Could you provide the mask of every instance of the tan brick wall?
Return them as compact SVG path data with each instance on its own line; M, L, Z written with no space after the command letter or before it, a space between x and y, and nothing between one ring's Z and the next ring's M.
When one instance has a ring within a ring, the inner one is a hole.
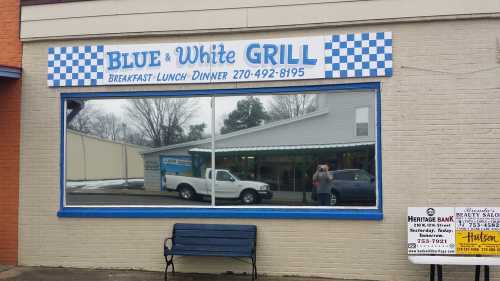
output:
M235 84L84 88L83 91L173 89L193 89L348 83L382 81L382 138L384 221L323 220L195 219L106 219L58 218L56 214L59 204L59 91L79 91L79 89L49 89L46 85L46 52L47 46L92 43L80 41L25 43L24 48L24 71L23 84L20 225L20 263L26 265L135 268L163 271L162 239L171 232L172 223L182 222L252 223L258 225L258 268L261 273L310 275L327 277L387 280L425 280L428 267L409 264L406 253L406 210L408 206L443 205L498 206L500 172L500 65L496 60L496 38L500 37L500 20L480 20L434 22L363 26L336 29L317 29L262 33L221 35L220 40L272 37L303 36L332 33L388 30L394 33L394 76L389 78L369 79L321 80ZM177 270L199 272L248 271L250 266L225 259L182 258L176 264ZM164 37L100 40L103 44L122 43L201 41L209 39L208 35L196 37ZM445 271L448 280L469 280L473 278L473 268L446 266ZM494 269L493 280L500 280L500 272Z

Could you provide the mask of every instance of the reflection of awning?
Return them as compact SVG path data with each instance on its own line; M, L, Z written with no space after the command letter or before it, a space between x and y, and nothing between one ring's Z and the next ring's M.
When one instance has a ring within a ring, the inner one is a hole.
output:
M363 146L374 145L374 142L360 142L358 143L322 144L306 145L292 145L270 146L265 146L243 147L215 148L215 152L242 152L265 151L276 151L299 150L324 149L333 148L343 148ZM210 153L212 149L208 148L193 148L189 150L189 152L198 153Z
M10 78L19 79L21 76L21 70L18 68L2 66L0 66L0 78Z

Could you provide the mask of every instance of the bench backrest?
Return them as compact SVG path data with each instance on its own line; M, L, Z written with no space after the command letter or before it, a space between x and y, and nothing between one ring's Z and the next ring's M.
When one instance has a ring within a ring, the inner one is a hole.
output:
M250 255L255 251L257 230L256 225L240 225L218 224L192 224L178 223L174 225L173 236L173 244L191 246L196 245L200 250L207 249L214 251L225 253L228 255L234 255L238 254L245 255Z

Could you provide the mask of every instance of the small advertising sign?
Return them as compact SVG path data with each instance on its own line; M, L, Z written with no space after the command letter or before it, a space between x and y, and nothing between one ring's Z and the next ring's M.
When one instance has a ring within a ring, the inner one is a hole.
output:
M192 161L191 156L168 156L160 155L160 164L161 186L161 191L166 191L166 179L169 175L173 175L192 176Z
M414 255L500 255L500 208L490 207L409 207L407 220L408 224L408 254Z
M410 207L408 210L408 254L416 254L431 255L429 254L446 255L455 254L455 237L454 208L444 207L435 208L417 207Z
M457 254L470 255L500 255L500 208L478 207L468 207L464 208L456 208L456 234Z

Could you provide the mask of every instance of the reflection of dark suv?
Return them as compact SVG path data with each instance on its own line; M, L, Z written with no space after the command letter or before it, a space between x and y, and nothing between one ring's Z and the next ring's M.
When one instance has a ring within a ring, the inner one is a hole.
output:
M330 205L334 206L341 204L364 204L375 205L375 182L374 177L364 170L358 169L346 169L344 170L329 171L332 176L333 176ZM317 191L316 187L313 187L312 192L312 199L317 201Z

